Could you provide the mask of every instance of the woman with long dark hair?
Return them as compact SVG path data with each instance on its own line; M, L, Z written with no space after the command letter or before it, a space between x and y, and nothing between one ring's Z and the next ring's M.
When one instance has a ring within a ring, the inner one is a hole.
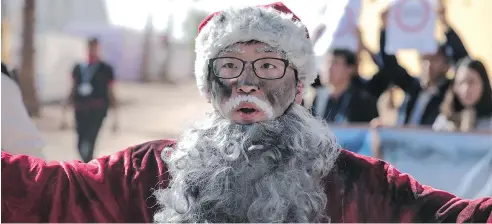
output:
M433 125L433 129L437 130L458 131L466 132L469 131L492 131L492 93L490 81L485 67L481 61L465 58L459 65L453 83L448 91L447 95L441 106L441 113Z

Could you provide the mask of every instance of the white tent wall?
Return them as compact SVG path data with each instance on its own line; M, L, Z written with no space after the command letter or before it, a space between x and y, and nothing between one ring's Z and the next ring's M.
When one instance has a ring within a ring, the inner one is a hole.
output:
M73 65L85 58L85 40L64 34L56 33L48 33L37 36L36 41L36 73L36 79L37 93L40 101L44 103L62 100L66 98L69 91L70 91L72 80L71 74L72 74Z

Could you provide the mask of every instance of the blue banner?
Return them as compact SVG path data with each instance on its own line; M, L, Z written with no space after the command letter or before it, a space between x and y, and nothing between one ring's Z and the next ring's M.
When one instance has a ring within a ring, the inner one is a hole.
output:
M359 154L369 156L373 156L372 149L372 140L370 130L366 127L342 127L332 126L332 130L342 148L346 149Z

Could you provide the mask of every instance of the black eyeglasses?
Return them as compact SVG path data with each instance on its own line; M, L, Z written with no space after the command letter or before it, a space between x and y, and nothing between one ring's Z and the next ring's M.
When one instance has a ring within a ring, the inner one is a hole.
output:
M268 58L270 57L256 59L256 60L248 62L241 59L233 57L217 57L209 60L209 68L214 74L216 76L223 79L231 79L239 77L243 72L245 68L247 63L251 63L252 65L253 71L256 76L262 79L272 80L279 79L283 78L287 69L289 65L289 61L284 59L276 58ZM294 68L295 74L297 78L297 72Z

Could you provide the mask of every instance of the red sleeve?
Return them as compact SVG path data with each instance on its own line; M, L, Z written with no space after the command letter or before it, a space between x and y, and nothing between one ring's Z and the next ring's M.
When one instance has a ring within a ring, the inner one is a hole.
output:
M167 187L167 169L161 158L162 149L174 143L166 140L147 143L129 148L110 156L101 157L86 164L79 162L54 162L46 163L42 160L24 155L11 155L2 151L2 222L42 222L46 223L73 222L93 223L98 222L108 223L113 222L152 222L154 213L157 209L155 198L151 196L154 189Z
M327 178L326 184L328 200L327 213L332 222L355 222L388 223L433 222L469 222L492 223L492 198L486 198L474 200L467 200L461 199L449 193L420 184L408 174L403 174L389 164L376 159L355 154L344 150L338 158L336 172Z
M387 193L392 194L404 194L409 191L413 192L414 198L407 204L402 204L402 208L400 216L405 221L409 221L412 215L416 216L411 220L417 220L421 222L453 222L462 223L466 222L481 223L492 223L492 197L471 200L461 199L454 195L447 192L435 189L429 186L419 184L417 181L407 174L403 174L391 165L386 164L386 171L389 186L395 190Z

